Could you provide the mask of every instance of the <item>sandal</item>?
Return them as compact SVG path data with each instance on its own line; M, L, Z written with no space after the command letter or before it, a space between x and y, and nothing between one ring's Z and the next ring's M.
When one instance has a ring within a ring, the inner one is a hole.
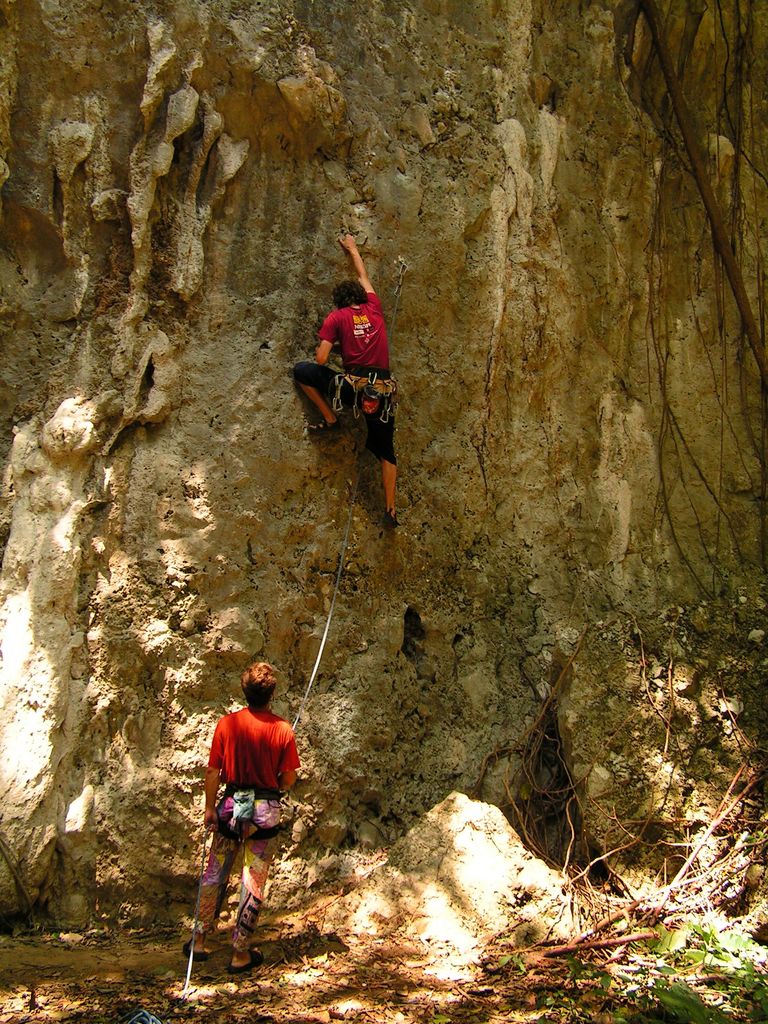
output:
M209 952L196 950L193 954L193 961L201 962L208 961L210 953ZM182 947L184 955L188 957L190 953L191 944L192 940L188 940Z
M227 973L232 974L241 974L261 965L264 959L263 954L258 950L248 950L249 958L249 962L245 964L236 966L230 963L227 968Z
M338 419L331 423L330 423L323 419L317 423L311 423L307 425L307 428L310 433L318 433L331 432L340 428L340 423Z

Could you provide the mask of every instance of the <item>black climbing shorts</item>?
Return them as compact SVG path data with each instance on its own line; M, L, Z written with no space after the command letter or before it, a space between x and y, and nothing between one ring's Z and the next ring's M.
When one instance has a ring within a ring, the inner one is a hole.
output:
M380 413L366 414L361 412L367 423L367 435L366 448L377 458L396 465L396 459L394 451L394 415L390 414L388 422L383 423L380 418ZM293 374L295 382L316 388L330 403L335 395L335 378L340 371L311 361L304 361L294 365ZM340 397L343 405L348 408L354 408L356 400L356 395L353 387L345 380L342 384Z

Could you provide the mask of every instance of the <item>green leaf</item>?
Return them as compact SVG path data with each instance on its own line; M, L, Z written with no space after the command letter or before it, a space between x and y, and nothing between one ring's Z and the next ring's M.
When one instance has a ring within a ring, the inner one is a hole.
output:
M525 973L526 968L522 957L517 954L503 954L498 961L498 966L503 967L510 963L518 972Z
M680 928L672 930L667 929L663 924L659 924L655 930L657 931L659 938L650 942L649 944L652 950L657 953L676 952L683 948L687 945L691 932L691 927L687 925Z
M697 949L685 950L685 959L692 963L701 964L704 962L709 955L706 950Z
M653 989L654 994L665 1010L673 1015L676 1019L684 1024L732 1024L731 1018L727 1017L715 1008L709 1006L694 992L686 985L679 981L669 985L656 984Z

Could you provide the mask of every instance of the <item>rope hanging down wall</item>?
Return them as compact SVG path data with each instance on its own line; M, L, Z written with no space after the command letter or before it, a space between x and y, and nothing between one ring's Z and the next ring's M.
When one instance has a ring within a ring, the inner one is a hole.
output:
M330 627L344 565L344 561L352 519L352 515L360 476L359 471L351 490L348 517L340 554L334 589L327 619L315 663L299 709L293 723L293 729L295 733L315 679L320 663Z

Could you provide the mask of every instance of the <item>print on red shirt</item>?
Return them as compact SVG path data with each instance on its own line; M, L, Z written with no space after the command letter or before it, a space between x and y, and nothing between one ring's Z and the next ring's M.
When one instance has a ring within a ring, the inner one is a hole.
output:
M364 344L370 340L373 330L373 326L365 313L353 313L352 319L353 325L353 331L356 339L362 340Z

